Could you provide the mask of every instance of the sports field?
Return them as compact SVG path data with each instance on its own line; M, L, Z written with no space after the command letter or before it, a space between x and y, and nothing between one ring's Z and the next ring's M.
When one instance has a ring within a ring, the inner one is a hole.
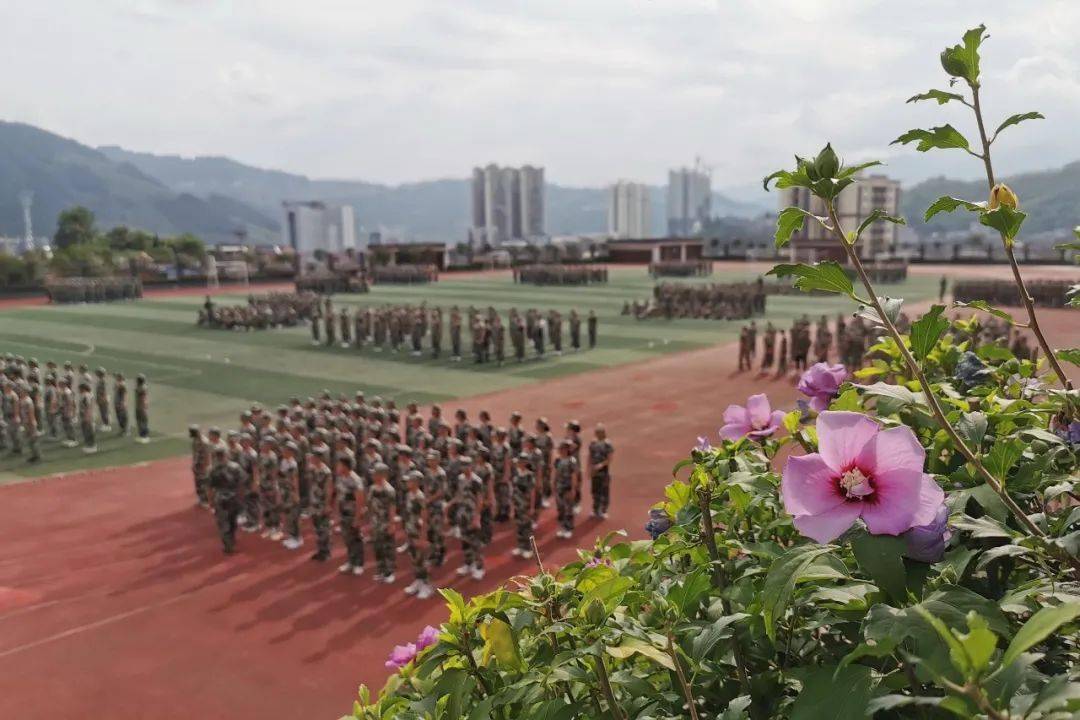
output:
M78 450L46 443L43 462L29 466L16 458L0 457L0 483L79 468L116 466L184 453L187 424L235 426L238 413L253 402L275 405L295 395L303 398L323 390L350 395L357 390L404 402L428 403L473 396L591 370L648 360L663 354L701 348L736 339L741 321L679 320L637 320L620 314L625 301L650 298L654 282L642 267L611 268L609 284L578 288L515 285L508 273L449 275L428 286L377 286L367 295L335 295L337 307L413 303L462 307L526 308L595 311L600 319L598 348L498 367L439 359L344 348L313 347L307 327L255 332L237 332L200 328L194 323L202 295L153 297L130 303L22 307L0 311L0 350L38 359L106 367L109 372L144 373L151 382L152 443L144 446L110 436L99 442L100 453L87 457ZM768 298L768 319L785 328L795 316L851 310L847 300L801 296L773 297ZM888 287L889 293L917 301L937 292L935 277L914 275L902 285ZM710 277L686 282L749 280L758 277L759 266L724 266ZM245 302L243 294L214 297L221 304Z

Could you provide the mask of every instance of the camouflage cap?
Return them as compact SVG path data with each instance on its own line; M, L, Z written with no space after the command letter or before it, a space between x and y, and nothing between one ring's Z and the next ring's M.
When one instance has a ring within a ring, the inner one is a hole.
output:
M384 463L375 463L372 470L373 474L383 475L387 475L389 472L389 467Z
M441 455L438 451L434 450L429 450L425 456L426 460L431 461L437 461L441 460Z
M423 474L418 471L413 470L407 473L405 477L407 482L415 482L420 483L423 479Z

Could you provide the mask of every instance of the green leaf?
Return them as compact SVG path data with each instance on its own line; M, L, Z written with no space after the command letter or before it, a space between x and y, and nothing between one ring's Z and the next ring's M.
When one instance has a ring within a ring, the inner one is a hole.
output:
M486 625L481 625L480 631L485 643L483 649L483 664L487 664L493 656L500 666L519 671L524 665L518 647L517 641L509 624L499 618L491 618Z
M967 677L972 669L972 663L963 645L944 622L922 605L916 605L912 609L925 620L945 643L949 650L950 659L954 667Z
M644 640L624 635L618 646L606 646L607 653L619 659L625 659L635 654L640 654L670 670L675 670L675 664L667 653Z
M837 176L840 179L849 179L860 173L868 168L883 165L881 161L874 160L858 164L841 168Z
M1070 602L1054 607L1046 607L1039 610L1019 629L1003 655L1000 664L1003 669L1015 661L1024 653L1054 633L1063 625L1072 621L1080 615L1080 602Z
M1080 367L1080 348L1069 348L1067 349L1060 349L1055 351L1055 358L1071 363Z
M1019 232L1026 217L1025 213L1005 205L1001 205L995 209L984 212L980 217L980 223L999 231L1010 245Z
M912 103L928 100L936 100L939 105L943 105L951 101L958 101L966 104L965 98L961 94L934 89L931 89L924 93L918 94L911 97L905 102Z
M795 207L788 207L779 212L777 219L777 227L775 235L775 245L778 250L788 244L792 235L803 227L805 219L809 217L821 223L825 218L815 215L801 208Z
M906 542L899 537L883 535L873 535L863 532L852 539L851 546L856 560L863 571L885 592L897 603L902 603L907 599L906 572L903 560L903 555L906 548Z
M793 596L795 585L802 576L818 557L830 552L831 547L812 544L795 546L773 561L770 566L762 589L763 618L768 638L775 640L775 626L778 619L782 618Z
M1080 242L1067 242L1063 243L1058 243L1054 245L1054 248L1060 250L1068 250L1080 252ZM1080 235L1080 226L1073 231Z
M967 620L969 631L965 633L955 633L966 653L971 663L972 669L976 674L981 674L988 664L996 648L997 636L989 629L987 621L973 611L968 613Z
M954 303L954 307L961 308L970 308L983 311L1007 321L1011 324L1015 324L1014 318L1008 313L992 306L984 300L974 300L976 301L966 302L958 301Z
M994 138L1004 129L1010 126L1017 125L1023 121L1035 119L1046 119L1040 112L1029 112L1012 115L999 125L994 134Z
M928 207L924 215L924 221L928 221L937 214L943 212L952 212L960 208L975 212L981 212L986 209L985 204L976 203L949 196L941 196Z
M940 57L942 67L951 77L965 80L972 88L978 86L979 82L980 64L979 47L985 36L985 25L980 25L975 28L969 30L964 34L962 43L943 50Z
M912 352L919 361L924 361L929 353L935 346L949 326L949 321L942 316L944 305L933 305L930 310L911 325L910 332L910 340Z
M711 586L711 580L706 568L700 567L672 585L667 591L667 600L679 609L683 615L692 616L702 598L709 590Z
M790 720L863 720L866 716L866 707L872 695L871 668L859 665L848 665L842 667L824 666L810 670L801 679L802 689L791 708Z
M860 237L865 230L876 221L880 220L900 225L906 225L906 220L902 217L890 215L883 209L879 208L874 208L858 227L855 236L856 240Z
M691 657L699 662L709 656L713 649L720 640L731 635L733 631L732 625L739 621L749 617L746 613L738 613L721 617L693 636L691 644Z
M984 459L984 465L994 477L1003 483L1009 471L1021 457L1024 449L1024 443L1016 438L999 438L995 443L991 451Z
M957 432L964 441L974 452L978 453L981 446L987 430L987 418L985 414L981 412L970 412L962 414L955 427Z
M799 264L780 264L771 269L767 274L781 278L791 276L795 276L794 286L800 290L807 291L819 290L847 295L855 300L854 287L850 279L838 263L831 261L824 261L813 265Z
M968 140L950 124L940 126L929 129L912 129L903 134L890 144L906 144L917 142L916 149L922 153L932 149L958 149L969 150L970 146Z

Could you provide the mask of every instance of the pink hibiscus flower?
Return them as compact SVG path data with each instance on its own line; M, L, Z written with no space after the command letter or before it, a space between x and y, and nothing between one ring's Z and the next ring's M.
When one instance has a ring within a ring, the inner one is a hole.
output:
M924 470L925 451L911 430L903 425L884 430L873 420L859 413L826 411L817 418L819 453L789 457L782 474L781 495L785 508L793 517L795 527L804 535L822 543L834 541L860 517L871 534L899 535L912 528L932 524L944 500L944 492Z
M427 625L421 632L416 642L417 653L434 644L438 641L439 630L433 626Z
M417 655L417 648L415 644L411 643L405 645L395 646L385 664L386 668L392 670L399 670L409 664Z
M773 411L766 394L757 394L749 397L745 407L733 404L728 406L723 415L724 425L718 430L721 437L728 440L737 440L743 437L749 437L755 440L767 437L776 432L782 425L784 414L781 410Z
M810 398L809 404L810 408L819 413L827 409L832 399L836 397L839 388L848 377L848 373L844 365L840 364L831 365L820 361L807 369L801 377L798 384L798 390Z

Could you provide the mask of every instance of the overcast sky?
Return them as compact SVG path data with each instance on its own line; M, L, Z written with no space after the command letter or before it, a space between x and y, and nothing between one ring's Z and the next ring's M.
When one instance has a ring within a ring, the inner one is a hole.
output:
M1037 108L1049 118L1004 133L997 153L1000 173L1057 166L1080 157L1080 1L999 3L932 0L345 0L0 0L6 30L0 48L0 118L31 123L92 145L111 144L158 153L226 155L251 164L319 176L394 182L467 175L473 165L489 162L543 164L552 183L599 186L621 177L663 185L668 168L703 158L714 170L714 187L748 186L798 153L811 153L828 138L849 159L877 157L889 162L888 172L907 181L942 173L976 177L980 168L962 152L929 156L887 145L904 129L950 121L967 132L969 119L957 108L903 104L912 93L945 85L937 54L982 20L992 34L983 51L986 111L994 118Z

